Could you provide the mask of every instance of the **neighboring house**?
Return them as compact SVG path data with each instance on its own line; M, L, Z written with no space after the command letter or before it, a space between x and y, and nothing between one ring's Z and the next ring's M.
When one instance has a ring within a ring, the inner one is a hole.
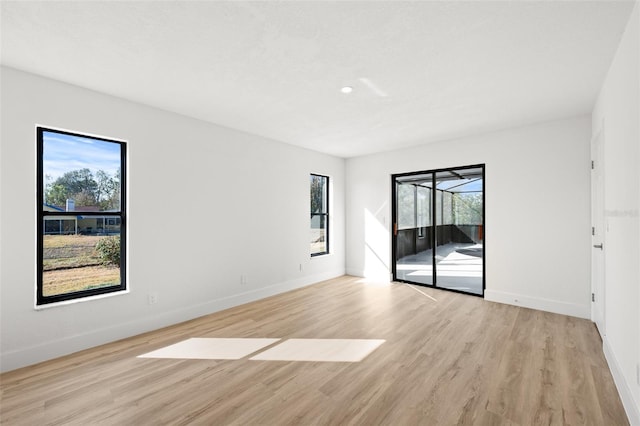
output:
M105 234L115 234L120 232L120 218L109 216L84 216L80 214L76 216L58 215L45 216L44 235L82 234L86 235ZM66 212L65 208L43 203L43 210L50 212ZM85 212L100 212L98 206L85 206L81 208ZM108 214L108 210L104 212Z

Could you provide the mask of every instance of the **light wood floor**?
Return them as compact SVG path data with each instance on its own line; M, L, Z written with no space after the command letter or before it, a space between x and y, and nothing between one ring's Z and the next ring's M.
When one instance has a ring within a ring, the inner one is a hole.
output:
M462 424L485 425L626 425L627 420L602 352L600 339L592 323L581 319L488 302L480 298L419 287L421 293L411 286L400 284L378 286L366 284L356 278L343 277L48 362L1 375L1 421L6 425L91 424L123 425L194 424L219 425L353 424L370 425L445 425ZM291 362L236 360L219 361L199 360L140 359L136 356L193 337L365 338L387 341L360 363Z

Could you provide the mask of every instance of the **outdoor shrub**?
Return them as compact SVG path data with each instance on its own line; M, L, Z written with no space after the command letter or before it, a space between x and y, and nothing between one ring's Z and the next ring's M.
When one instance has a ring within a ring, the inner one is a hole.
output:
M120 236L110 236L101 239L96 245L95 249L99 257L104 265L120 265Z

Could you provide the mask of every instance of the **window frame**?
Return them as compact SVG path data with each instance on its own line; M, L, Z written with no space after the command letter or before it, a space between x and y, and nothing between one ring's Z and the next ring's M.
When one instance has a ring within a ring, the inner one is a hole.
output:
M36 129L37 167L36 197L37 247L36 282L36 308L40 308L45 306L62 302L77 301L97 296L127 291L127 266L126 262L127 234L127 142L123 140L38 125ZM85 217L114 217L120 219L120 284L107 287L96 288L60 294L45 296L43 283L44 263L44 251L45 217L52 215L73 218L81 215ZM49 212L44 209L45 190L44 177L44 132L74 136L112 143L120 145L120 211L96 211Z
M310 220L313 220L314 216L319 216L324 217L325 229L325 250L320 252L310 252L311 258L330 254L330 225L329 221L330 217L330 177L328 176L315 173L310 173L310 177L318 177L324 179L325 182L324 187L324 196L326 201L324 211L319 213L314 213L311 209L311 199L309 204L310 208Z

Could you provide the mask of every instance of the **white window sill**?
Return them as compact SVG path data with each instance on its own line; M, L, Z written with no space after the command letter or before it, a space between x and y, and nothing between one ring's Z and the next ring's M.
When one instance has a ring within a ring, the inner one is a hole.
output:
M98 295L79 298L57 302L39 305L35 304L34 308L36 311L45 310L51 308L61 307L62 306L80 303L101 299L119 296L124 295L130 292L127 288L127 290L117 291Z

